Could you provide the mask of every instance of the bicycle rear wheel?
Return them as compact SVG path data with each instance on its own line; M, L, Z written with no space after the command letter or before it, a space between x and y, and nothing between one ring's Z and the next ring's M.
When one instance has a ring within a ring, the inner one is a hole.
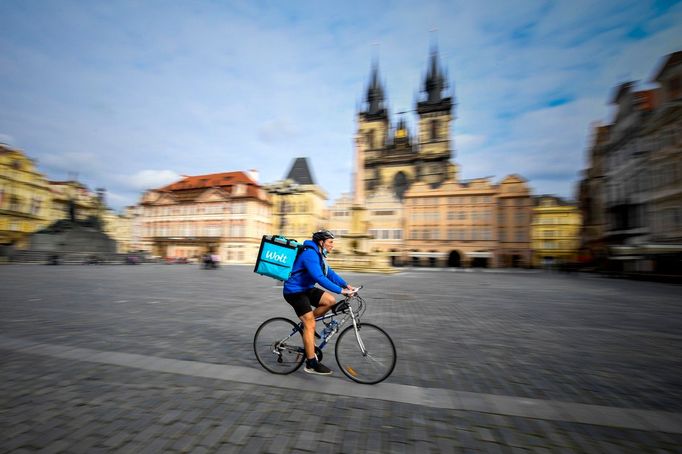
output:
M261 324L257 330L253 342L255 355L259 363L267 370L276 374L288 374L297 370L301 365L305 357L302 335L295 323L285 318L271 318Z
M374 325L366 323L359 323L357 335L353 326L346 328L339 336L336 342L335 352L337 363L344 374L354 381L365 384L374 384L385 380L392 372L395 366L397 357L395 347L389 335L382 329ZM364 345L365 353L361 349L360 344Z

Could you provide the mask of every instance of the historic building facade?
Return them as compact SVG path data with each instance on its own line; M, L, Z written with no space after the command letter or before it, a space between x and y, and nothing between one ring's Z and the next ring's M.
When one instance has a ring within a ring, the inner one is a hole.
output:
M513 174L506 177L498 184L497 201L498 231L497 262L498 266L507 267L527 267L532 265L532 256L530 232L530 227L532 220L533 201L531 192L526 180L521 176Z
M406 194L405 207L405 231L404 256L406 263L419 266L528 267L531 263L529 227L531 219L531 206L530 191L524 179L515 175L510 175L496 185L488 178L481 178L465 181L447 181L435 189L424 183L415 184Z
M643 130L644 141L647 145L648 151L646 166L648 170L648 178L644 197L649 219L649 234L644 243L642 251L650 261L648 267L659 273L670 274L682 274L682 50L667 56L663 64L651 80L659 84L654 110Z
M320 186L316 184L306 158L295 158L284 180L265 185L264 189L270 194L272 203L272 220L273 232L291 238L296 239L301 242L306 239L310 239L313 232L322 228L328 223L326 216L326 208L327 194Z
M158 189L147 191L142 197L140 219L136 221L142 228L140 242L143 248L153 255L168 258L197 258L208 252L218 254L223 263L254 263L262 235L272 233L272 203L266 191L246 172L237 171L205 175L189 176L177 182Z
M592 251L591 244L596 244L606 257L596 264L610 269L636 273L653 272L664 274L682 274L682 50L666 56L649 82L659 85L655 89L636 90L636 82L623 83L616 88L612 101L617 109L612 124L600 127L591 150L589 166L580 187L581 210L586 214L586 228L583 238L583 249Z
M441 266L530 266L531 258L529 232L532 206L529 187L522 177L511 175L496 184L489 177L460 182L457 165L452 162L453 144L451 133L455 104L435 50L430 56L420 98L415 105L417 131L413 135L402 115L393 127L389 114L384 86L380 81L378 65L373 65L363 105L357 115L357 132L355 138L354 196L340 199L330 209L330 227L337 232L348 231L354 206L364 206L371 252L389 255L393 265Z
M51 191L48 182L42 174L36 170L34 161L26 156L22 151L0 144L0 245L13 246L20 248L27 246L28 235L47 226L50 222L51 198Z
M578 193L579 206L582 218L581 235L581 261L586 265L602 263L608 255L604 237L606 222L605 216L604 185L605 177L604 170L605 166L604 159L606 146L609 140L610 125L594 125L591 143L587 153L588 163L588 168L583 172L584 176L579 184Z
M537 267L549 268L565 264L576 263L580 244L581 214L576 204L569 203L559 197L544 195L535 198L535 206L533 210L532 233L533 265Z

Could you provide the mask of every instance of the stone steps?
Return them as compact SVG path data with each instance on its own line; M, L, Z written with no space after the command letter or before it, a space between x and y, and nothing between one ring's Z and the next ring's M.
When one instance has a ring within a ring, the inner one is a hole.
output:
M124 264L128 254L109 253L74 252L67 251L57 253L58 257L58 264L86 264L94 258L98 264ZM48 264L55 253L50 251L23 250L21 251L16 251L11 255L10 260L13 263L21 263Z

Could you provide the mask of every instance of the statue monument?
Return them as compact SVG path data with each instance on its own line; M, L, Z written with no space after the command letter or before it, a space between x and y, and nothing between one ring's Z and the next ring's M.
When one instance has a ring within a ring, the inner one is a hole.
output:
M59 220L44 229L31 234L29 251L45 253L46 259L52 263L57 263L70 259L79 262L96 258L102 261L104 254L116 254L116 241L112 239L102 231L102 224L98 215L89 216L86 220L78 220L76 202L71 198L68 205L68 218Z

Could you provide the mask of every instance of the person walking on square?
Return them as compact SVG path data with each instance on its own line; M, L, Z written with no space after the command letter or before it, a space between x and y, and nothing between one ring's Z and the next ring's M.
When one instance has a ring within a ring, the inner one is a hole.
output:
M313 374L330 375L331 370L319 362L315 354L315 319L327 313L336 303L335 297L329 291L337 294L350 295L354 293L353 287L348 284L327 265L326 255L334 249L334 235L326 230L319 230L312 235L312 239L304 242L304 249L299 255L294 263L291 275L284 283L283 290L284 299L290 304L303 324L303 341L306 357L305 372ZM315 287L316 283L328 291Z

